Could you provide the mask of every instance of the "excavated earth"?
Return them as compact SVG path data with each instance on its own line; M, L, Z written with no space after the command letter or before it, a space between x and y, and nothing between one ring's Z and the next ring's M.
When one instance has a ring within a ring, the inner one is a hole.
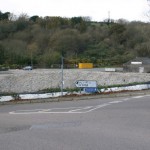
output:
M44 89L53 88L58 88L61 86L61 82L62 74L61 69L36 69L31 71L23 70L12 70L0 72L0 93L27 93L36 92ZM137 82L149 82L150 80L150 74L148 73L135 73L115 72L103 72L99 69L64 69L63 72L64 84L64 88L75 88L75 82L78 80L93 80L97 81L97 84L102 86L111 85L125 84Z

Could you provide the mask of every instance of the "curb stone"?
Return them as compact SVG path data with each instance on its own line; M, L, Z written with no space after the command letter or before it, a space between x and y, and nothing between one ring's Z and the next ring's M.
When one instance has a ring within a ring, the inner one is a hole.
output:
M26 104L41 103L54 102L69 101L87 100L93 99L106 98L122 97L133 96L148 95L150 95L150 90L144 90L142 91L134 91L128 92L130 91L124 92L120 92L105 94L87 95L76 96L70 97L72 96L68 97L68 96L53 98L43 99L36 99L24 100L8 101L4 102L0 102L0 105L9 105L22 104Z

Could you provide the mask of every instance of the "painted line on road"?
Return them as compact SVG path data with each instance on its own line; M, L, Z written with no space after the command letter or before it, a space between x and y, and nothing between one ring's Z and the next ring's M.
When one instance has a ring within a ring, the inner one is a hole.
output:
M9 112L9 114L13 114L11 115L16 114L42 114L40 113L47 114L45 113L56 114L54 113L58 114L56 113L64 114L71 113L69 114L74 113L86 113L91 112L97 109L108 106L108 105L112 105L108 103L104 103L104 104L94 106L78 107L61 108L43 109L27 110L21 110Z
M134 96L136 97L126 98L125 99L118 101L120 100L116 101L113 101L106 103L94 106L77 107L59 108L55 108L45 109L41 109L25 110L18 110L10 112L8 113L12 115L17 114L42 114L40 113L47 114L67 114L88 113L101 108L111 105L113 105L124 102L125 101L127 101L135 99L143 98L145 96ZM150 96L150 95L146 95L146 96Z
M128 101L132 99L130 98L127 98L123 99L123 101Z
M67 112L75 112L85 110L90 109L94 106L90 106L82 108L78 109L74 109Z
M109 102L109 104L115 104L123 102L124 101L111 101L113 102Z
M85 112L86 113L88 113L100 108L102 108L110 105L112 105L108 103L104 103L104 104L96 106L96 107Z
M143 96L136 96L131 98L136 99L137 99L145 97Z

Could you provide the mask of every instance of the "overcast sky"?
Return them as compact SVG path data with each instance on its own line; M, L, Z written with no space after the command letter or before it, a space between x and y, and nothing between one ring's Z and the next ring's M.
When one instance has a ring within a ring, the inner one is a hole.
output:
M22 13L26 13L30 16L36 15L43 16L59 16L64 17L85 16L89 16L94 21L101 21L107 18L110 11L110 18L116 20L121 18L126 19L130 21L136 20L137 21L141 20L142 21L148 21L148 19L145 15L145 14L150 7L148 7L148 5L147 0L0 0L0 10L3 12L8 12L6 11L16 14L14 15L18 15Z

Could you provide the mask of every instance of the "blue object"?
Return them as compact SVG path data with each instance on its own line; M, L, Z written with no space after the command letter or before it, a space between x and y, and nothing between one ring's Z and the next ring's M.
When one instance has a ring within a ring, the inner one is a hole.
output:
M91 87L87 87L89 88L84 88L84 91L88 93L96 93L97 92L97 88Z

